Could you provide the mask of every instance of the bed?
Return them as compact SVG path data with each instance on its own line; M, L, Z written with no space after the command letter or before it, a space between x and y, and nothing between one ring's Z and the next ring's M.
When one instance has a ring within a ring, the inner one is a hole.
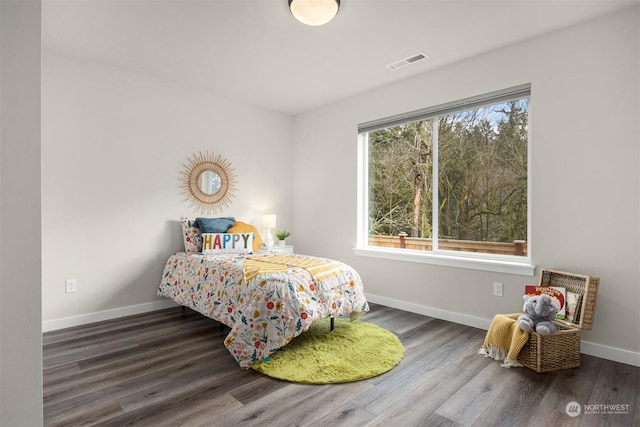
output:
M322 318L343 316L356 317L370 309L364 295L362 282L357 272L346 264L333 260L296 254L288 255L225 253L210 255L190 251L176 253L167 260L157 294L170 298L178 304L194 310L231 328L223 343L242 369L249 369L253 363L264 359L310 327L313 322Z

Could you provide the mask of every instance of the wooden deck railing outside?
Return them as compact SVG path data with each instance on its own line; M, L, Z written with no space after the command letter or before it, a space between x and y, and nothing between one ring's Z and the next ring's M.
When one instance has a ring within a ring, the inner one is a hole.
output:
M511 243L493 242L484 242L460 240L439 239L439 250L445 250L510 255L523 256L527 256L527 243L523 240L517 240ZM402 233L398 236L383 236L369 235L369 245L374 246L397 248L402 248L414 250L432 251L432 239L428 238L417 238L409 237Z

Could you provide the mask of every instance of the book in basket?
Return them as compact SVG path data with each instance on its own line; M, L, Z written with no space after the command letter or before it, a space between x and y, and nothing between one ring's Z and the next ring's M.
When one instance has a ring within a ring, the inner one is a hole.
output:
M582 302L582 295L574 292L568 291L566 297L566 321L573 323L579 323L580 314L580 310Z
M556 315L556 319L560 319L564 320L566 311L566 288L564 287L541 286L535 285L525 285L525 294L531 297L543 294L547 294L551 296L556 304L561 308Z

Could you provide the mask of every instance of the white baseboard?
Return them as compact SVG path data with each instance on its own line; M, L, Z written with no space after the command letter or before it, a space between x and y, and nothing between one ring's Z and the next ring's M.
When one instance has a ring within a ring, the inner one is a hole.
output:
M408 302L391 298L366 293L366 299L370 302L406 311L465 325L482 329L488 330L490 325L491 321L483 318L463 314L458 312L454 312Z
M74 316L58 319L43 321L42 326L42 332L47 332L82 325L138 314L159 310L177 306L172 300L165 300L129 306Z
M485 330L489 329L491 319L487 319L468 315L461 313L444 310L395 299L367 293L366 297L368 301L390 307L410 312L424 315L452 322ZM605 359L640 367L640 353L590 342L581 341L581 353Z
M585 341L581 341L581 352L585 354L630 365L640 367L640 353L633 352L628 350L612 347Z

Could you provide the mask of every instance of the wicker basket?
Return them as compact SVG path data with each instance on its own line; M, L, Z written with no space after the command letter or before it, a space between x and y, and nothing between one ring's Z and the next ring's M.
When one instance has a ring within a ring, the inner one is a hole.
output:
M580 366L580 354L581 332L582 328L588 330L592 328L599 283L600 279L596 277L570 273L547 269L542 269L540 273L539 286L552 286L565 287L567 291L578 293L583 296L578 323L571 323L560 319L554 322L558 328L557 332L551 335L543 336L534 332L530 333L528 341L522 349L518 357L518 362L527 367L539 373L575 368Z

